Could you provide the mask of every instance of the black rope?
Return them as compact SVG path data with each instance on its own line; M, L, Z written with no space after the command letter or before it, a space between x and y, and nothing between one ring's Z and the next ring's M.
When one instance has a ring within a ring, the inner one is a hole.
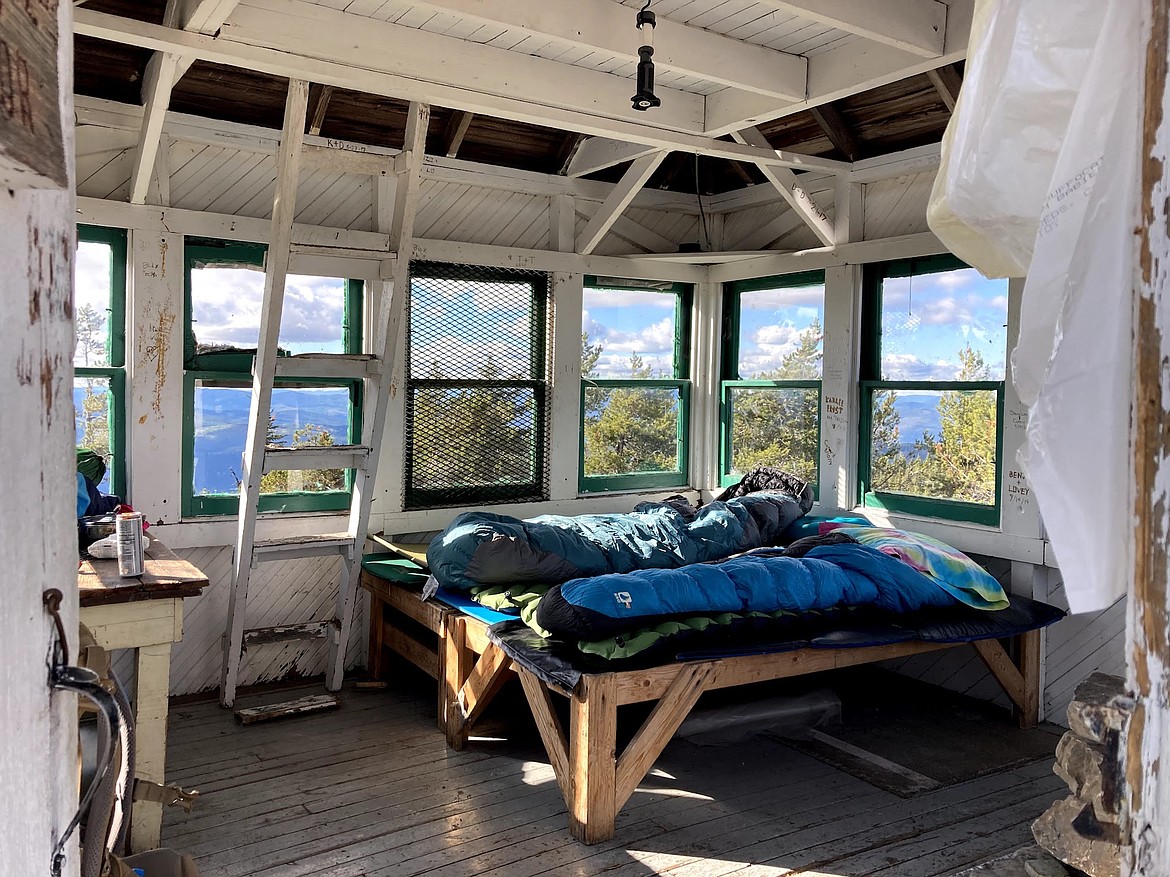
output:
M700 186L699 165L699 156L696 152L694 156L694 173L695 191L701 222L701 233L700 250L705 251L710 247L710 234L706 214L703 204Z

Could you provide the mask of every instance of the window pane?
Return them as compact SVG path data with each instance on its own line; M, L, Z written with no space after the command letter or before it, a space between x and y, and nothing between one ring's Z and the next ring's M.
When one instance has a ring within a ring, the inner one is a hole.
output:
M618 475L648 472L681 472L679 456L679 425L680 391L676 388L611 388L585 387L584 472L585 476Z
M887 278L883 281L881 307L881 379L901 381L1003 381L1005 374L1007 305L1007 279L987 280L974 269L965 268L898 278Z
M193 490L195 494L235 494L238 489L242 458L247 436L251 388L197 379L194 396ZM344 444L348 442L350 394L346 387L278 387L274 388L267 439L268 444L287 447ZM261 482L261 493L296 491L315 492L346 489L344 470L310 470L306 471L278 471L265 474Z
M75 445L93 450L105 459L107 466L106 474L98 486L103 493L111 492L111 478L112 462L110 454L112 394L109 377L74 377L73 399L75 414Z
M643 378L678 378L676 356L676 324L677 294L645 290L584 288L582 321L583 335L582 376L587 378L610 379Z
M737 375L738 379L787 380L817 380L822 376L822 355L824 282L805 286L746 291L739 294L739 322Z
M764 465L779 468L811 483L817 482L819 455L819 390L809 388L756 388L730 387L728 393L731 417L731 475L741 475L755 467Z
M413 277L411 285L410 323L410 379L488 379L519 380L539 378L544 365L534 362L535 336L543 330L537 326L532 283L523 282L489 281L457 278Z
M74 316L76 339L74 367L103 367L109 365L109 346L113 259L111 245L103 243L82 241L78 245L75 266L75 291Z
M949 391L881 390L873 393L873 414L871 438L871 490L991 505L995 500L997 432L997 393L991 390Z
M424 385L410 390L408 418L411 425L410 458L411 486L417 490L446 492L450 501L458 503L461 491L470 488L509 488L501 493L506 497L514 495L514 485L534 484L537 478L538 432L537 427L538 409L536 389L528 387L437 387Z
M236 348L254 349L258 344L265 274L261 268L253 267L195 264L191 270L191 292L192 328L200 354L209 350ZM310 353L344 353L345 283L342 279L289 274L287 280L278 345L293 354Z

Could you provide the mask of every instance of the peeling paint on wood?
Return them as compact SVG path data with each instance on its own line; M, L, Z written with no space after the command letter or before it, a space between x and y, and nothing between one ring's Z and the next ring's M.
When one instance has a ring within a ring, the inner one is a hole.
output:
M162 401L167 375L167 355L169 348L169 339L176 320L175 312L165 307L158 315L157 321L151 330L152 340L143 349L142 361L144 366L149 367L153 364L154 380L151 408L157 416L162 417ZM166 244L164 240L161 250L163 254L161 272L165 277L165 256ZM146 424L148 414L142 414L139 419L140 424Z
M1170 748L1170 679L1170 624L1167 611L1167 576L1170 571L1170 382L1167 366L1170 356L1170 179L1166 178L1170 148L1170 127L1167 123L1167 52L1170 47L1170 0L1151 0L1148 9L1142 149L1141 207L1135 327L1135 389L1132 430L1135 498L1134 564L1128 638L1130 686L1137 701L1127 734L1125 764L1128 787L1128 833L1132 843L1129 865L1131 874L1161 877L1170 874L1170 847L1163 831L1170 822L1170 775L1163 770Z
M67 162L59 103L57 4L54 0L6 0L0 3L0 182L13 189L63 187L68 184Z

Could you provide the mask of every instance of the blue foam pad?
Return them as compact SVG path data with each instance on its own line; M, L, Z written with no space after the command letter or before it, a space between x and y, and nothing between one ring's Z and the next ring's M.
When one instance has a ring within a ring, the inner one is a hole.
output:
M485 607L471 599L464 593L440 587L435 595L435 599L451 608L457 609L465 614L490 625L502 621L516 620L517 616L501 612Z

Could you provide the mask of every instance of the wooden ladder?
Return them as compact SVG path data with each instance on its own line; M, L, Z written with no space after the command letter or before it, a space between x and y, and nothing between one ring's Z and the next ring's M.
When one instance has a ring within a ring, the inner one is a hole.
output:
M254 363L249 428L243 459L238 523L221 672L220 700L223 707L234 707L243 657L250 647L300 640L329 639L324 694L237 711L237 719L245 723L336 708L356 605L361 562L389 396L389 389L409 279L409 260L393 254L409 253L430 107L411 103L403 152L392 161L397 183L391 214L385 210L387 174L377 189L384 202L375 211L378 230L389 235L388 250L362 254L380 260L379 309L373 353L357 355L317 354L277 357L278 339L292 240L294 208L307 111L308 82L291 80L289 87L282 138L277 158L278 171L266 270L259 340ZM322 378L362 381L365 410L360 444L301 448L265 447L275 378ZM261 478L270 471L344 469L354 472L352 498L346 530L272 539L256 539ZM245 625L250 575L259 563L325 555L339 558L341 568L332 618L249 630Z

